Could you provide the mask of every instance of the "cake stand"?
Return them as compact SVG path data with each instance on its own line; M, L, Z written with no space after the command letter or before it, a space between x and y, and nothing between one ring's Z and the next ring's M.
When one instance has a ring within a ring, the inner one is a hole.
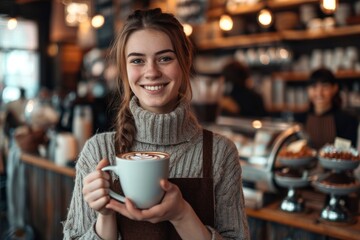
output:
M283 187L288 189L286 197L281 201L280 209L287 212L302 212L305 208L305 204L303 199L296 189L300 188L305 187L310 184L309 171L305 168L315 161L316 152L312 156L296 158L289 158L279 157L279 162L285 167L275 173L274 178L278 186Z
M326 205L322 210L320 216L321 220L334 223L353 223L357 220L352 213L347 208L344 197L352 193L357 192L360 188L360 182L353 175L353 170L359 166L360 159L351 160L347 159L342 159L328 158L324 157L324 150L319 155L319 161L322 166L331 171L317 175L312 183L313 187L330 196L329 200Z

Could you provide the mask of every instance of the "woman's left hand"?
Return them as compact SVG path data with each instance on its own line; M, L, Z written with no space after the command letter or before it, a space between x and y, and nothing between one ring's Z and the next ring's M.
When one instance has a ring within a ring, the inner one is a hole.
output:
M167 180L162 180L160 184L165 192L162 202L148 209L140 209L136 208L134 204L127 198L124 204L113 199L109 200L111 201L105 207L113 210L130 219L134 220L143 221L147 221L153 223L157 223L163 221L177 221L181 220L185 212L186 207L188 203L184 200L181 193L179 189L176 185L171 183Z

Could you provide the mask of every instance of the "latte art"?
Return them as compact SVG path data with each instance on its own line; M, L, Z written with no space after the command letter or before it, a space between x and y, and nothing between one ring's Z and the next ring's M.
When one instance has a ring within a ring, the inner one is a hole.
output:
M159 152L128 152L130 153L126 153L119 155L120 158L130 160L154 160L158 159L169 158L169 156L167 153Z

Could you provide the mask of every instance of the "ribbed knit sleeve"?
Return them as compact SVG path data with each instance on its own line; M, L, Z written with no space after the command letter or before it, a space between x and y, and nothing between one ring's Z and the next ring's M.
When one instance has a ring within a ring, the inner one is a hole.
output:
M245 203L242 189L241 168L237 150L233 142L219 135L215 135L214 140L213 152L214 164L213 169L215 197L215 226L217 230L216 239L249 239L249 232L247 218L245 212Z
M95 233L95 225L97 217L97 213L92 209L88 205L85 201L82 194L83 182L84 177L94 170L101 159L106 158L111 162L114 162L114 157L113 134L101 134L94 137L87 141L81 153L80 154L76 164L76 172L75 183L72 198L68 212L67 218L63 225L63 229L64 239L82 239L86 240L93 239L102 239Z

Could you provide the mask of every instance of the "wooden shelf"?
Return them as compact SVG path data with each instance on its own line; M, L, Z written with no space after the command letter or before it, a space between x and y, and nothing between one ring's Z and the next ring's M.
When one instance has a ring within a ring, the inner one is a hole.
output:
M246 212L248 216L267 221L274 222L281 224L298 228L323 235L337 238L342 239L347 239L352 240L359 239L360 233L360 218L358 215L356 224L350 225L340 224L336 225L328 223L323 223L319 221L319 212L315 210L310 211L307 213L287 213L283 211L279 210L279 202L276 202L260 209L251 209L247 208Z
M296 7L303 4L309 4L313 3L314 4L319 3L319 0L290 0L292 1L286 0L271 0L273 1L268 1L268 5L270 9L275 9L273 10L289 7Z
M292 30L288 30L280 32L278 33L280 34L282 39L286 41L297 41L310 40L325 39L338 37L342 37L356 35L360 35L360 25L355 25L351 26L345 26L332 29L310 30L300 31Z
M276 72L274 73L273 74L273 79L286 81L289 82L300 82L307 81L310 73L302 72ZM359 71L347 70L341 70L335 73L336 78L343 80L350 79L360 79L360 73Z
M248 5L242 4L238 5L236 8L232 9L227 9L227 12L232 15L248 14L255 13L259 12L259 11L265 7L266 6L262 3L256 3L254 4L246 4Z
M310 30L297 31L295 30L289 30L277 32L261 33L257 34L241 35L229 37L225 37L207 40L202 40L197 43L199 50L211 50L224 48L228 48L247 47L256 46L262 44L267 44L279 42L294 41L313 40L333 38L338 37L353 36L360 35L360 25L354 25L352 26L339 27L333 29L312 31Z
M208 19L209 18L216 18L220 16L225 13L232 14L230 15L251 14L256 13L258 12L265 7L265 3L259 2L261 3L249 4L239 4L232 9L229 9L225 7L227 6L221 7L217 7L209 10L207 14ZM271 0L273 1L268 1L268 7L273 10L290 7L296 7L303 4L313 3L317 3L320 1L318 0L290 0L292 1L286 0Z
M282 40L279 34L277 33L262 33L260 34L242 35L231 37L221 38L210 40L204 40L200 41L197 45L200 51L201 50L210 50L226 48L244 47L248 47L261 44L270 43L274 43L278 42Z

